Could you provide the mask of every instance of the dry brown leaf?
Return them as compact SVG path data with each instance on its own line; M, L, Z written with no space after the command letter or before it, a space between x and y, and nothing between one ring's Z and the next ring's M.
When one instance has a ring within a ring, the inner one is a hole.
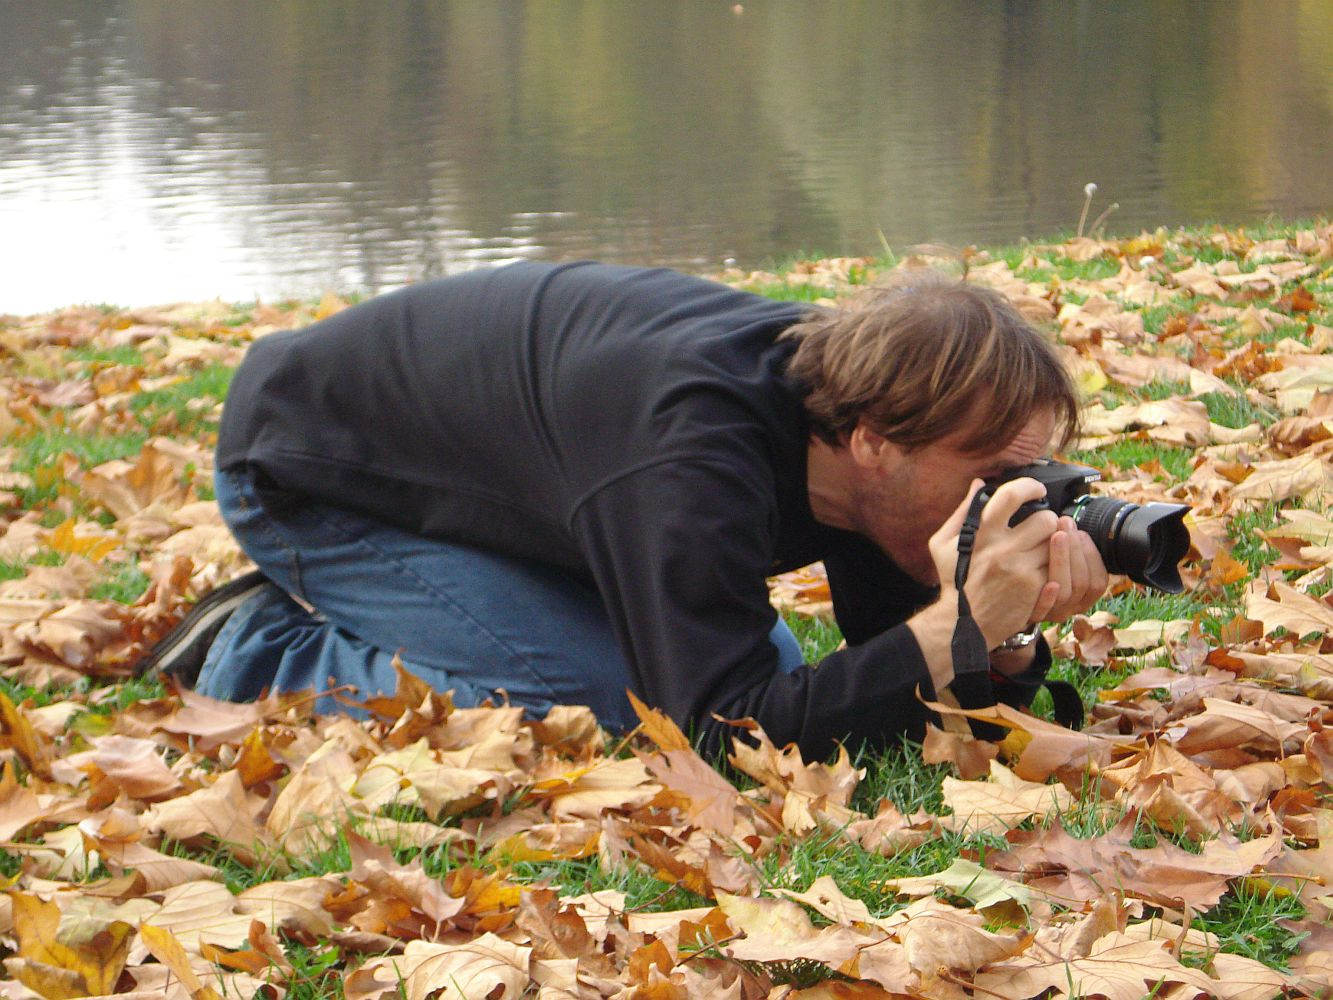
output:
M997 761L991 761L990 781L962 781L947 777L943 781L943 803L952 810L952 814L941 819L942 825L951 830L972 835L983 832L1000 834L1033 817L1044 817L1053 812L1061 812L1071 804L1072 796L1063 786L1042 784L1021 779Z
M520 996L529 983L528 968L531 949L503 940L490 932L458 945L410 941L401 955L375 959L350 972L343 981L345 1000L426 1000L445 986L460 997L486 997L495 1000L511 1000Z
M1049 990L1068 997L1101 996L1109 1000L1138 1000L1161 988L1159 984L1184 984L1211 996L1216 985L1212 978L1197 970L1183 966L1158 942L1132 940L1117 934L1109 934L1099 940L1088 957L1054 961L1034 955L1026 962L1008 962L975 976L975 985L989 991L1003 991L1006 996L1035 996Z

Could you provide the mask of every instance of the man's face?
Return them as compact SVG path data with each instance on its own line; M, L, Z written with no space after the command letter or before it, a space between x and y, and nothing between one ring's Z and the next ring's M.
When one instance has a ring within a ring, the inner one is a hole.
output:
M909 452L885 441L877 464L867 467L856 494L860 530L871 538L902 568L923 583L938 584L937 574L928 549L928 541L964 499L974 478L988 479L1010 469L1026 465L1047 454L1055 426L1055 414L1050 411L1039 411L1008 444L996 452L977 455L960 450L959 441L966 436L960 432Z

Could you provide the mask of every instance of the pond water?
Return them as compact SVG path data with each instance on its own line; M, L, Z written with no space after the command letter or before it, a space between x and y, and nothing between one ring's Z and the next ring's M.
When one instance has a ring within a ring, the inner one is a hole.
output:
M801 252L862 255L924 242L1007 242L1076 228L1087 181L1099 184L1088 220L1116 201L1110 232L1212 220L1235 223L1326 214L1333 205L1333 7L1325 0L988 2L965 0L653 0L226 0L0 0L0 312L28 312L87 300L127 305L216 296L232 299L372 290L499 260L590 257L715 271L729 258L752 268Z

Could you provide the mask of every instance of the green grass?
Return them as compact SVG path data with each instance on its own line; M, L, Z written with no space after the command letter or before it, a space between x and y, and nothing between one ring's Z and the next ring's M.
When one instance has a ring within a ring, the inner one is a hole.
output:
M15 471L26 472L37 478L39 471L52 465L56 459L67 453L73 455L85 469L113 459L130 457L139 454L147 440L147 435L138 431L121 435L77 431L67 428L55 427L12 436L9 443L16 446L18 453L11 466Z
M1187 478L1192 470L1196 455L1193 450L1159 445L1147 440L1127 439L1098 449L1072 452L1066 456L1069 463L1087 465L1104 471L1113 467L1123 471L1159 462L1168 475L1155 477L1162 482L1178 481Z
M70 360L85 363L85 369L91 369L108 365L122 365L136 367L144 363L145 357L138 348L130 345L108 346L90 344L70 348L66 355Z
M775 300L812 303L829 298L836 294L836 290L830 286L811 283L788 284L784 283L763 283L749 287L748 290Z
M1305 909L1293 895L1275 890L1261 890L1242 880L1214 907L1194 919L1192 926L1218 936L1220 951L1250 957L1268 967L1286 970L1290 959L1299 945L1300 936L1281 925L1280 921L1303 919L1306 915ZM1211 956L1195 955L1196 960L1203 964Z
M1242 389L1234 395L1229 395L1219 392L1212 392L1199 395L1198 400L1204 403L1211 421L1225 427L1237 429L1249 426L1256 423L1263 427L1269 426L1279 418L1277 414L1266 408L1257 405L1245 396Z
M115 601L126 604L132 604L145 592L150 583L150 579L137 565L128 564L110 568L109 574L90 588L89 596L94 599Z
M284 949L287 958L293 968L293 974L286 984L285 999L290 1000L325 1000L343 995L342 976L345 957L338 946L330 944L310 946L294 941L287 944Z
M843 639L836 622L828 619L799 614L787 614L782 617L795 636L803 651L807 662L818 662L836 649Z
M159 390L137 394L131 402L131 408L145 427L156 427L165 417L173 418L173 433L191 436L213 429L215 424L214 409L224 399L234 371L230 366L212 363L179 382Z

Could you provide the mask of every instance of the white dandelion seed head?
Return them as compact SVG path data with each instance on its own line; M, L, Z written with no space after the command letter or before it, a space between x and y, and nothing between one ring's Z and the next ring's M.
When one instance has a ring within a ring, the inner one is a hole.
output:
M1084 187L1084 192L1087 197L1091 197L1098 189L1096 182L1089 182Z

